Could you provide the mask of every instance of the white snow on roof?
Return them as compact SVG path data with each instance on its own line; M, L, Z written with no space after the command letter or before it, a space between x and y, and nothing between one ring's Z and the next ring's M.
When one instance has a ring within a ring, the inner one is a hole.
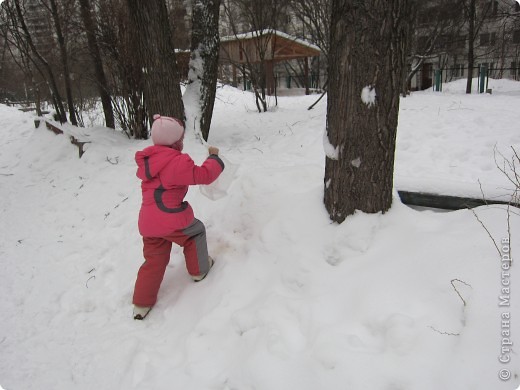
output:
M307 47L321 52L321 49L317 46L309 42L302 39L297 38L286 33L277 30L267 29L259 30L246 33L242 33L234 35L226 36L220 38L220 42L227 42L231 41L240 40L251 39L271 34L290 40L299 44Z

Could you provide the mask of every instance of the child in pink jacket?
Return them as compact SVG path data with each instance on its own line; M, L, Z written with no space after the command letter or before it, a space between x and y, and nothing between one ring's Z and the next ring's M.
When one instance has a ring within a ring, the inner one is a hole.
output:
M176 118L155 115L151 131L151 137L154 145L136 153L137 177L142 180L142 203L138 219L139 231L143 238L143 253L145 260L138 273L133 296L134 319L143 320L157 301L158 292L170 257L172 242L180 245L183 249L187 269L193 280L197 282L206 276L213 264L212 258L208 256L205 228L204 224L196 218L190 205L184 198L190 185L209 184L216 180L225 167L218 155L218 148L208 147L209 156L201 166L196 165L188 154L183 153L184 124Z

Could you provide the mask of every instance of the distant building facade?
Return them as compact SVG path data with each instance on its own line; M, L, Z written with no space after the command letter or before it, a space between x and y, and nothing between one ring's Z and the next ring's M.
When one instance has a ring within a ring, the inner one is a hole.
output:
M410 69L418 66L417 73L410 81L409 88L413 90L425 90L435 84L436 76L442 78L441 82L447 82L468 77L468 72L473 72L473 77L478 77L481 70L485 68L489 77L520 80L520 4L514 0L477 0L473 22L474 26L474 63L472 69L469 69L468 53L470 49L470 29L469 10L465 9L463 1L433 0L426 3L419 13L415 33L413 53Z

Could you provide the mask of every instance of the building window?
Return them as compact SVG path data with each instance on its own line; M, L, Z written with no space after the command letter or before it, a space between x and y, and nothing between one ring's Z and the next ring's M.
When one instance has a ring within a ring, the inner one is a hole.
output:
M439 37L439 42L443 43L438 45L443 47L450 51L464 49L466 45L466 36L458 35L451 35L447 36L443 36Z
M516 44L520 44L520 30L515 30L513 33L513 43Z
M431 23L432 19L433 8L427 8L420 12L418 16L418 21L419 25L426 25L430 23Z
M464 65L460 64L455 64L451 70L451 76L455 78L464 76Z
M430 37L426 36L420 36L417 41L417 48L420 53L423 52L425 52L427 50L431 43L431 41Z
M458 36L455 43L455 48L462 49L464 49L466 45L466 36Z
M445 50L448 46L449 41L450 43L450 37L446 35L442 35L438 36L436 41L435 44L435 48L439 50Z
M495 44L496 37L496 33L494 32L490 33L486 33L480 34L480 46L490 46Z
M498 1L494 0L496 1L491 1L487 2L486 7L485 5L486 16L491 17L496 16L498 12Z

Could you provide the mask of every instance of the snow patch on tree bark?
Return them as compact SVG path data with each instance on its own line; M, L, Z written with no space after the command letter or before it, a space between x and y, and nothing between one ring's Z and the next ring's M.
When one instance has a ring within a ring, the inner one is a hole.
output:
M200 119L202 114L201 109L201 99L202 81L204 73L204 61L201 55L202 49L200 44L196 50L192 52L189 64L188 83L186 90L183 96L183 100L185 108L186 122L186 129L189 130L193 129L195 136L201 140L203 140L200 124Z
M360 159L359 157L351 161L351 165L357 168L359 168L361 165L361 157Z
M327 131L325 129L323 136L323 144L325 153L327 157L333 160L337 160L339 159L340 147L338 146L334 147L330 142L329 140Z
M374 87L370 85L365 87L364 87L361 94L361 99L366 105L370 107L370 106L375 105L376 101L376 94L375 87Z

